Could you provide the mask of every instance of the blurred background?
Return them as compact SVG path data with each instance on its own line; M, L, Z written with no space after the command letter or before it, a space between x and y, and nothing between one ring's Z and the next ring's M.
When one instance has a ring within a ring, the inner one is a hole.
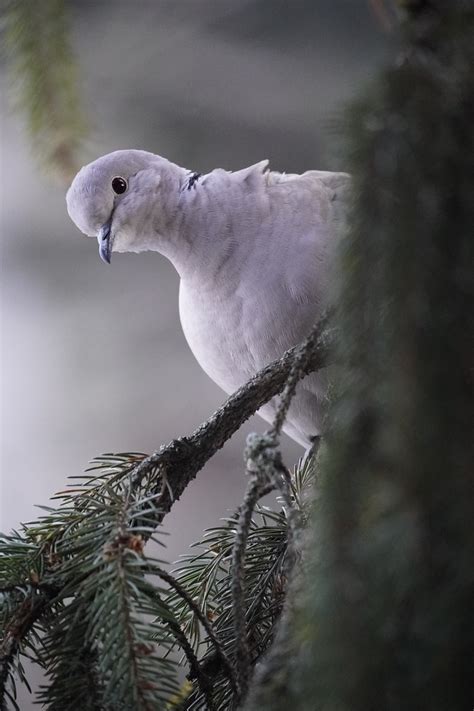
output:
M226 398L200 369L181 334L178 313L178 278L171 265L159 254L115 255L110 267L100 262L96 241L82 237L67 216L64 198L66 186L44 173L28 138L23 113L12 110L16 79L8 70L7 53L1 59L2 118L1 131L1 530L6 531L38 515L35 504L47 504L50 496L65 485L68 476L80 474L94 454L129 450L149 452L177 436L189 433ZM268 157L273 169L291 172L344 169L337 154L338 139L331 128L344 106L368 81L390 49L390 40L374 10L377 4L362 0L145 0L132 3L122 0L66 2L70 39L78 69L81 103L89 128L81 148L80 165L118 148L144 148L201 173L216 167L238 169ZM176 559L202 532L239 504L245 484L241 457L246 433L266 426L256 417L239 432L198 476L166 521L168 560ZM283 447L288 465L296 461L303 450L286 439Z
M171 265L159 254L115 255L110 268L99 260L96 241L82 237L67 216L64 198L67 185L44 172L27 132L24 112L13 110L16 95L15 74L10 71L8 53L1 54L2 121L1 128L1 530L8 531L40 514L35 504L47 504L50 496L65 485L68 476L80 474L92 457L106 451L150 451L173 438L190 432L225 400L223 392L199 369L182 335L178 315L178 278ZM89 126L79 154L80 165L118 148L144 148L201 173L216 167L238 169L268 157L274 170L293 172L315 169L343 169L337 154L337 140L331 127L347 101L365 85L389 49L390 39L366 0L143 0L133 3L122 0L66 2L70 39L77 67L81 106ZM214 457L166 519L168 561L175 560L202 532L240 504L245 482L241 455L246 433L266 426L255 417ZM283 444L287 464L293 464L303 451L287 438ZM31 708L27 697L20 697L21 709Z

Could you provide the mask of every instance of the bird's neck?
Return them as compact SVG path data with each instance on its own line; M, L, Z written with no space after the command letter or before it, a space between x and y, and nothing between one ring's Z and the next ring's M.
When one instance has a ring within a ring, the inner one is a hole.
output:
M183 280L200 284L211 283L215 286L220 282L224 282L233 276L230 272L245 259L245 250L249 248L238 237L245 231L246 240L253 240L252 229L258 227L258 216L252 216L257 207L254 198L255 186L250 184L239 174L217 169L204 176L189 173L180 190L173 221L167 239L163 240L158 249L163 254L171 261ZM242 257L238 259L229 258L238 250L242 251Z

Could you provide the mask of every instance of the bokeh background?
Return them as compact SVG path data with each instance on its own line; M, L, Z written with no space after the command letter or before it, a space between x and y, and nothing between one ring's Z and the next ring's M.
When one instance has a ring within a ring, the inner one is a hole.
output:
M224 400L224 393L206 377L194 360L181 333L178 314L178 278L171 265L159 254L115 255L109 268L99 260L96 241L82 237L68 218L64 200L65 188L42 173L30 147L22 115L14 112L8 98L15 91L4 55L1 68L2 110L1 139L1 530L7 531L39 514L34 504L47 504L50 496L65 485L68 476L80 474L93 456L106 451L150 451L180 434L189 433ZM83 163L118 148L141 148L159 153L184 166L203 172L216 168L237 169L269 157L273 169L297 173L310 169L343 169L333 126L348 100L363 88L390 49L390 40L366 0L258 0L83 0L68 3L71 38L79 69L82 103L91 128L83 149ZM199 474L166 521L168 560L175 560L201 533L240 502L245 483L241 454L246 433L265 424L254 417ZM294 462L303 452L287 439L284 444L287 463Z

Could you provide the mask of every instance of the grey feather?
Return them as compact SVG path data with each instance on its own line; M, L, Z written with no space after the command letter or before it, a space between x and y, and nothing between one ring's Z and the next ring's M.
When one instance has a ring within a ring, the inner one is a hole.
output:
M110 221L111 252L158 251L171 260L180 276L180 317L185 336L197 360L210 377L228 393L232 392L263 366L303 339L312 325L329 305L331 291L330 266L340 222L344 220L350 179L346 173L309 171L301 175L287 175L267 170L268 160L235 172L217 169L206 175L194 174L156 155L142 151L126 150L109 154L81 169L66 195L69 215L83 233L94 237ZM307 447L313 437L321 433L327 390L327 372L307 376L299 385L288 415L285 432ZM129 186L123 194L113 194L112 178L122 176ZM273 417L275 403L271 402L259 412L267 421ZM194 175L192 189L188 189L190 175Z

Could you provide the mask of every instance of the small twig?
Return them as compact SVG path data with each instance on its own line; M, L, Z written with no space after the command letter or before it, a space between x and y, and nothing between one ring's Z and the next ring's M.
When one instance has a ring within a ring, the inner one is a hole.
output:
M307 370L321 333L321 322L317 322L313 327L307 337L294 351L294 356L290 371L286 381L277 412L274 419L273 425L269 433L274 434L277 438L280 435L290 404L298 383L307 372Z
M280 434L299 381L303 378L306 372L308 363L311 359L311 355L315 348L319 337L319 324L315 324L305 340L300 345L295 353L295 357L276 413L272 428L267 433L274 441L274 447L278 446ZM299 528L300 518L294 504L291 494L289 471L285 468L279 453L273 457L274 473L273 482L279 490L287 509L288 533L286 568L289 574L294 563L296 551L295 549L297 532Z
M279 491L285 505L288 526L287 541L287 550L284 567L285 573L289 577L296 559L297 541L298 533L301 528L301 514L298 510L292 497L291 486L290 482L287 477L283 475L280 479Z
M294 517L290 519L293 507L289 485L287 478L288 473L282 462L276 434L273 432L262 435L250 434L247 439L247 446L245 452L246 470L250 478L238 516L234 545L232 551L232 582L231 587L236 645L236 663L239 685L238 701L244 699L248 689L251 673L251 660L247 634L245 592L245 565L246 551L252 516L256 505L262 494L276 488L280 490L289 509L288 513L289 533L287 545L288 554L291 555L293 540L295 536L295 526Z
M215 654L221 663L222 667L226 672L234 692L237 693L238 689L238 684L233 666L228 657L214 631L210 622L194 600L175 578L171 574L161 568L158 573L160 577L172 587L194 613L204 628L215 649Z
M167 624L170 630L182 648L189 665L191 678L196 679L199 687L205 699L209 711L214 711L215 707L212 694L212 685L208 677L203 670L186 636L178 623L173 620L168 620ZM160 604L165 604L162 600Z
M245 577L244 573L246 549L250 526L255 506L260 497L261 488L266 484L259 477L252 477L248 484L240 510L236 528L235 540L232 551L232 588L233 612L236 641L236 664L239 688L238 699L244 699L248 689L250 673L250 654L247 636L245 596Z
M7 693L6 686L9 674L9 670L14 660L20 649L20 645L38 619L49 602L49 598L41 593L37 593L34 597L28 597L24 599L9 622L7 626L0 644L0 706L3 701L3 694Z
M245 453L246 469L251 478L247 487L237 522L235 540L232 552L232 594L236 643L236 663L240 692L237 700L241 701L247 694L251 672L251 662L247 634L245 594L245 560L247 543L252 517L256 504L263 492L277 488L280 492L287 509L288 531L286 569L291 572L295 557L295 543L298 527L297 514L292 498L288 471L283 463L279 446L279 437L298 382L306 375L320 336L320 325L316 324L312 329L305 341L293 351L293 359L274 420L272 428L262 435L252 434L248 436Z

